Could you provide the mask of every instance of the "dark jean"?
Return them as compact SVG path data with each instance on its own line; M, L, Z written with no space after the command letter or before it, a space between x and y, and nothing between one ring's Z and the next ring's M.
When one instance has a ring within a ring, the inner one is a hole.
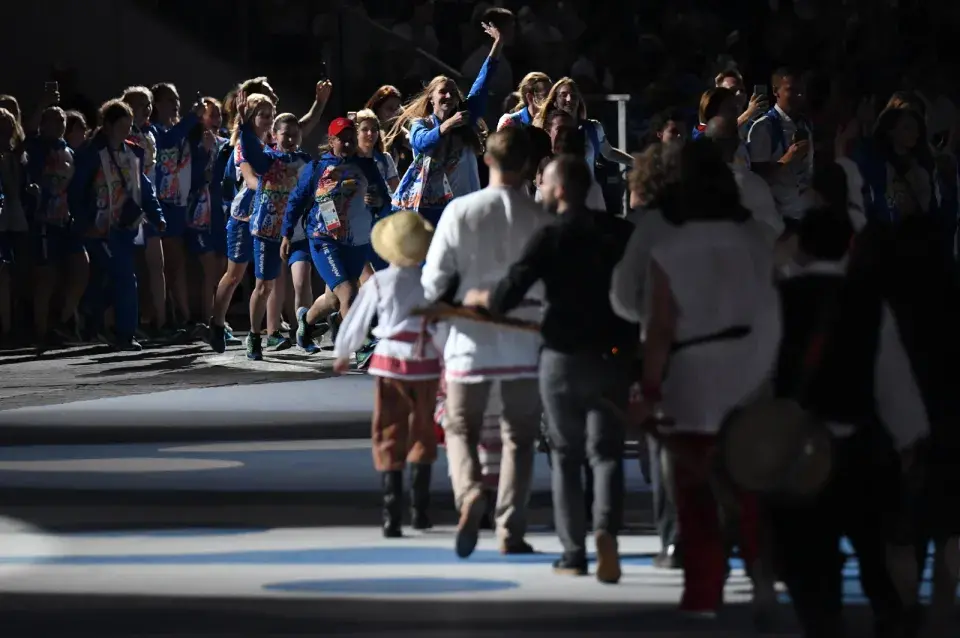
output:
M548 422L548 430L552 459L552 488L556 528L567 557L584 558L587 527L582 467L587 459L593 471L593 519L595 528L616 535L622 524L624 488L623 462L625 425L622 419L628 402L629 368L618 357L593 354L564 354L544 348L540 361L540 392Z

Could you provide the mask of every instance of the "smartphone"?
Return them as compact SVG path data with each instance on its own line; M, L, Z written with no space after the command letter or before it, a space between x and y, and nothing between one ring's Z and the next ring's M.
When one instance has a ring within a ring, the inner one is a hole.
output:
M47 93L54 93L59 91L58 81L50 81L46 82L45 81L44 90Z
M767 96L768 94L766 85L753 85L753 95Z
M325 81L329 79L329 76L326 62L321 62L319 67L318 76L318 81Z
M796 144L803 141L809 141L810 135L808 130L804 129L798 129L793 136L792 143Z
M347 119L352 120L350 121L355 121L357 116L357 112L353 111L347 113Z

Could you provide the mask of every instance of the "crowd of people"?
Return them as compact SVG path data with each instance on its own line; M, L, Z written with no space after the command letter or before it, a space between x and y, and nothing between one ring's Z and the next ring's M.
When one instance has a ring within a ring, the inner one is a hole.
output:
M646 426L662 548L657 566L684 570L683 613L714 617L722 605L729 555L736 548L753 583L757 623L767 626L782 581L808 637L843 636L841 536L852 543L879 636L911 636L949 629L960 570L956 418L957 219L958 215L957 122L942 123L945 96L900 90L885 103L837 88L813 118L804 74L784 67L749 90L735 65L726 64L700 98L693 122L679 103L654 117L648 146L636 156L612 146L600 122L589 118L578 81L533 71L521 79L510 108L492 127L486 123L503 45L516 36L512 12L494 7L481 16L489 47L466 94L447 76L436 76L413 98L385 84L360 109L331 117L318 154L300 146L319 123L334 87L323 78L307 114L278 113L278 95L264 76L241 82L222 100L199 95L181 116L181 96L174 85L134 86L101 106L97 123L59 107L55 82L34 115L23 115L14 96L0 96L0 333L4 346L30 343L40 351L97 338L124 352L141 350L141 339L170 342L204 339L219 354L235 339L226 316L237 295L248 307L247 359L262 361L265 349L319 351L318 338L330 332L338 372L366 368L375 378L372 455L383 480L383 535L402 537L406 464L411 464L410 501L413 528L429 529L431 466L444 443L460 517L455 552L470 557L482 527L494 528L505 555L536 551L525 539L534 454L541 436L552 458L555 522L565 552L553 567L558 574L587 575L587 531L594 529L597 580L613 585L622 577L616 541L622 526L624 441L628 424ZM745 488L717 458L730 418L773 398L794 401L831 439L830 478L803 495ZM594 171L599 157L629 168L630 215L608 208ZM920 605L918 588L932 541L934 594L927 614ZM251 269L254 284L238 294Z

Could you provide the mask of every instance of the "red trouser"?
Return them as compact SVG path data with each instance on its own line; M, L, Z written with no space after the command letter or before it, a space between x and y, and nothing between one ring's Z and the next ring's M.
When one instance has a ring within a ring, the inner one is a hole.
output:
M687 611L717 611L722 604L727 560L723 534L720 525L718 500L711 486L711 473L715 468L716 437L712 435L678 434L670 436L670 450L678 456L675 467L676 503L679 528L682 532L684 584L681 609ZM740 554L747 566L754 565L759 555L759 506L756 496L738 492L735 496L739 508Z

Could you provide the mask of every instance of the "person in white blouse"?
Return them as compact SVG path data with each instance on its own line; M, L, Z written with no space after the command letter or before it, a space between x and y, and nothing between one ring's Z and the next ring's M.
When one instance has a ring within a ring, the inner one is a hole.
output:
M496 514L497 531L504 554L522 554L534 551L524 540L536 442L540 424L541 406L538 389L539 334L499 328L483 323L454 319L444 350L444 374L447 385L446 417L446 444L455 498L461 515L455 548L460 557L468 557L475 548L484 511L483 489L477 446L493 381L499 380L503 410L501 423L503 448ZM485 160L490 170L488 187L453 200L444 211L427 255L421 279L427 300L460 302L468 290L489 288L506 274L510 265L519 259L529 238L552 218L525 194L523 187L530 150L530 137L521 128L509 127L490 136L487 142ZM528 294L529 304L510 315L528 321L539 321L542 287L536 287Z
M362 347L375 318L378 322L372 333L379 339L369 362L369 373L375 377L375 388L372 432L374 466L382 474L384 503L383 531L385 538L401 537L403 472L408 462L411 467L412 527L422 530L432 527L428 515L431 468L437 454L437 445L433 416L441 371L440 352L443 337L421 319L412 315L412 310L427 305L420 279L420 266L426 255L434 228L414 211L400 211L378 222L373 228L371 239L375 251L390 266L373 274L359 290L354 303L345 317L334 346L334 370L342 375L350 368L350 354Z

